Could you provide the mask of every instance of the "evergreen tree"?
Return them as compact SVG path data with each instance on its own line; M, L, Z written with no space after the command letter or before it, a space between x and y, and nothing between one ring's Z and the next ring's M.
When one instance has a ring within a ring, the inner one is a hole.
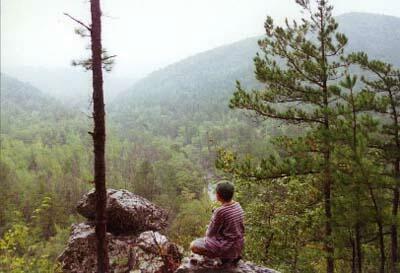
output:
M369 141L368 134L376 131L377 122L372 117L369 112L374 107L374 94L366 90L360 91L356 89L357 77L349 75L346 71L346 76L344 80L340 82L340 87L342 88L341 99L336 105L340 115L335 124L338 137L335 149L335 174L337 182L337 196L340 196L335 204L336 210L342 212L336 221L338 226L342 229L342 236L336 236L343 249L349 246L346 242L350 242L350 246L352 250L351 268L353 273L363 271L363 264L364 260L363 249L363 241L369 240L366 233L369 223L374 221L370 216L368 191L372 190L373 182L378 176L378 171L373 165L374 158L370 158L368 146ZM374 211L378 217L377 219L381 219L380 211Z
M324 247L326 254L326 273L333 273L335 249L333 242L333 230L332 191L334 184L332 154L336 136L333 127L338 115L333 103L339 99L340 92L336 80L342 76L342 68L346 64L340 61L344 54L344 48L347 43L347 38L337 31L338 25L332 16L332 7L324 0L319 0L312 3L307 0L296 1L307 14L307 18L303 18L300 24L295 21L291 24L286 20L286 27L275 26L272 18L268 17L265 23L266 38L258 42L264 53L264 58L258 55L254 58L256 78L266 86L265 90L246 92L238 82L236 91L230 105L233 108L250 110L265 118L280 120L284 122L307 128L308 132L303 136L294 141L283 137L280 142L285 146L288 152L279 167L275 158L261 161L261 168L256 168L256 176L261 179L270 179L286 177L292 175L313 175L319 178L320 182L319 189L323 197L324 219Z
M381 152L381 158L386 165L391 167L382 174L391 178L391 182L388 186L392 191L392 203L390 227L391 241L391 272L398 272L399 268L399 250L398 246L399 234L398 230L399 222L398 209L399 211L400 187L400 70L395 68L391 65L378 60L369 60L365 53L351 54L351 60L357 63L368 72L368 77L362 77L367 90L376 94L377 100L374 111L380 116L382 125L379 136L375 140L372 146Z
M105 148L106 135L104 97L103 86L103 68L107 71L111 71L115 56L108 56L107 51L102 48L102 32L100 0L90 0L91 22L90 27L80 21L67 14L65 14L84 28L78 29L74 32L83 37L90 36L91 42L91 58L84 60L71 62L74 66L78 65L82 66L87 70L92 70L93 106L93 112L94 128L93 132L89 132L93 139L94 153L94 178L96 198L96 224L95 229L97 240L97 272L102 273L109 272L109 268L108 245L106 235L106 208L107 202L106 179Z
M109 272L109 267L108 246L106 236L106 209L107 199L105 175L105 127L105 116L104 103L103 86L102 57L101 28L101 12L99 0L91 0L91 40L92 62L93 106L94 132L92 133L94 146L94 174L96 201L96 228L95 228L97 239L97 272L102 273Z

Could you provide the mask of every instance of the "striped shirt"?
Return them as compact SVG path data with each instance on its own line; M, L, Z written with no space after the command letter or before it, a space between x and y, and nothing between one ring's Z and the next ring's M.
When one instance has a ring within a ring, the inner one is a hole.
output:
M244 243L244 213L239 203L235 202L228 205L223 205L215 210L212 217L206 233L205 242L205 247L212 252L218 257L225 258L237 258L241 255Z

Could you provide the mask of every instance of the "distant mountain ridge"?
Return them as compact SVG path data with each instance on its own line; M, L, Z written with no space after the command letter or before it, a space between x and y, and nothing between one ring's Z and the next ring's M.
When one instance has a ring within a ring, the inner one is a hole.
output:
M26 82L23 82L15 78L9 76L5 74L1 73L0 75L1 83L0 87L1 105L1 110L2 114L19 111L23 111L29 113L38 112L42 110L52 104L56 104L56 102L37 88Z
M233 114L228 108L230 96L234 90L236 80L240 80L243 86L250 88L262 86L255 80L253 58L259 50L257 43L261 36L246 39L194 55L150 74L136 83L105 106L109 116L123 127L134 129L151 127L159 127L165 123L173 124L171 131L176 132L178 127L194 121L198 122L209 121L220 121L224 116ZM337 17L340 30L346 34L349 39L347 52L356 51L366 51L371 58L378 58L400 67L400 17L363 13L347 13ZM43 113L42 117L47 116L49 112L49 107L57 112L60 104L48 96L48 92L44 93L29 85L2 74L2 121L5 117L10 118L11 114L32 109ZM53 88L57 79L62 78L63 71L54 71L58 76L53 77L50 70L45 76L37 81L42 86L46 86L45 77L49 78L49 88ZM75 92L80 90L70 76L66 75L62 82L65 92L71 89L71 95ZM88 89L85 96L90 97L89 91L90 87L88 77L77 77L83 81ZM4 90L4 84L10 87ZM32 94L24 92L30 89ZM16 90L15 95L9 90ZM35 77L40 71L30 77ZM28 79L20 78L25 81Z
M370 58L380 59L390 63L400 68L400 17L367 13L360 13L354 12L352 13L346 13L337 17L340 31L346 34L349 40L349 50L362 50L369 54Z
M79 67L54 67L48 68L37 66L7 66L2 68L2 72L12 77L31 84L40 89L43 93L56 99L61 103L70 107L75 106L82 108L88 106L91 99L92 88L91 83L91 73L83 71L83 69ZM116 95L125 90L136 80L134 79L123 78L114 76L112 73L104 73L104 83L105 97L106 101L112 100Z
M254 76L254 71L253 59L259 50L257 42L262 36L251 38L203 52L161 69L136 82L133 86L116 98L111 104L109 110L113 118L117 121L121 121L124 127L142 122L136 118L140 115L150 115L155 119L161 116L170 121L180 119L189 113L207 113L211 111L221 113L229 111L228 107L230 95L234 90L236 80L240 80L243 86L250 88L260 87ZM336 17L339 24L339 31L345 33L349 40L346 52L364 51L372 58L382 59L400 67L400 17L363 13L348 13ZM209 115L206 120L213 119ZM220 118L220 114L213 116ZM193 116L188 118L193 120Z
M186 81L185 76L189 75L199 82L197 83L207 85L213 82L223 88L234 87L235 79L250 83L254 83L253 70L253 59L255 55L259 50L257 42L263 36L257 36L200 53L168 66L152 73L146 77L140 80L125 92L118 96L116 100L124 101L128 98L130 94L135 93L140 96L151 90L151 93L165 92L167 93L175 91L180 87L182 88L181 92L187 92L195 89L196 82L190 81ZM368 53L370 57L384 60L400 67L400 55L398 51L400 47L400 17L363 13L347 13L336 17L339 24L339 30L348 36L349 42L346 51L364 51Z
M43 92L29 83L18 80L5 74L1 73L0 100L0 133L1 137L5 136L24 141L31 142L38 138L47 139L47 143L52 144L59 143L68 132L86 131L82 125L87 120L83 114L72 111L47 94Z

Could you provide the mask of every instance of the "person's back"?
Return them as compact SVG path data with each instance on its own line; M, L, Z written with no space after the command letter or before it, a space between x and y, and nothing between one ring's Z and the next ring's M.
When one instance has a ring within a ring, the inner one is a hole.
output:
M198 239L192 242L191 246L191 250L195 253L207 256L213 258L217 257L226 260L236 260L240 259L244 244L244 213L239 203L232 200L234 189L233 185L228 182L222 182L217 184L216 192L217 200L221 202L222 206L216 209L213 214L206 233L206 237Z
M217 253L219 258L229 258L234 259L240 257L243 248L244 240L244 226L243 222L244 218L243 210L238 202L234 202L228 205L224 204L220 208L216 209L213 215L212 220L207 230L205 240L205 244L207 248L212 250Z

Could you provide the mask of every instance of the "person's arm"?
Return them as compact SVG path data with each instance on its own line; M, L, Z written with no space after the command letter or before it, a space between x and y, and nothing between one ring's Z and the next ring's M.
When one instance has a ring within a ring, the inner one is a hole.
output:
M219 212L218 208L213 214L209 225L208 226L206 233L206 237L212 237L218 234L219 230L222 228L223 220L223 219L219 213Z

